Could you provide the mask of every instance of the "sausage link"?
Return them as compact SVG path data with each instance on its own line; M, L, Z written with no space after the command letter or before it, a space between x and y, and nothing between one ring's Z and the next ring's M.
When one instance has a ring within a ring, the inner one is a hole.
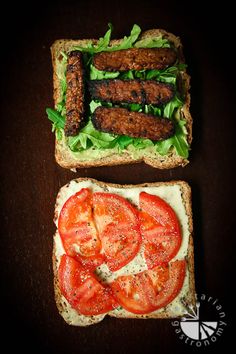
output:
M68 136L73 136L77 134L83 120L84 112L84 94L83 67L83 63L82 52L78 51L72 51L68 56L68 61L66 73L67 90L66 93L66 112L65 135Z
M167 84L153 80L126 80L113 79L109 80L93 80L89 82L89 89L91 96L95 99L100 100L105 102L122 103L152 104L158 106L164 104L168 102L173 98L174 94L174 89L172 85Z
M101 52L94 55L93 60L93 64L97 69L110 72L115 71L140 70L147 69L156 69L160 70L165 68L174 64L177 58L176 52L171 48L132 48L130 49L120 50L109 52Z
M175 130L173 122L171 120L147 114L140 112L131 112L124 108L108 108L99 106L94 112L92 116L92 120L94 127L98 130L119 135L127 135L131 137L138 137L147 138L156 141L163 140L168 138L173 135Z

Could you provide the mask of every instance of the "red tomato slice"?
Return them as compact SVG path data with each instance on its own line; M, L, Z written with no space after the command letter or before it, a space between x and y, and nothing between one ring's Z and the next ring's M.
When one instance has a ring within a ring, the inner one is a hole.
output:
M100 253L101 249L101 244L94 222L92 212L92 193L88 188L83 188L77 193L71 196L64 204L60 213L58 223L58 229L66 254L75 258L85 264L90 268L94 268L103 263L103 257Z
M157 196L149 194L145 192L141 192L139 198L139 202L141 210L140 214L139 214L141 226L141 231L145 248L144 255L148 268L151 269L158 265L169 262L178 252L181 245L181 230L179 222L173 209L164 200Z
M142 272L135 275L123 276L118 277L115 281L110 284L114 295L120 305L126 310L136 314L145 314L153 311L153 307L151 303L151 298L155 297L155 292L152 286L151 280L147 275L146 277L146 272Z
M118 305L112 294L112 290L108 287L102 285L99 282L90 271L84 269L78 261L66 255L62 255L60 263L58 273L59 285L61 292L73 308L83 315L89 316L102 314L112 310L118 306Z
M94 215L95 222L97 227L106 259L106 263L111 271L116 271L130 262L135 256L140 248L141 242L140 225L137 210L125 199L117 195L108 193L94 193L93 197Z
M151 270L147 270L148 274L152 281L153 287L155 290L156 294L155 298L151 298L151 302L155 310L166 306L174 300L179 293L183 286L184 281L186 272L186 264L185 260L177 260L170 263L168 271L169 276L167 281L167 276L166 272L168 266L164 267L159 266Z
M186 264L184 260L176 261L169 265L161 266L157 266L156 268L139 273L135 275L123 276L118 277L111 285L114 296L122 307L123 306L127 311L137 314L146 314L152 312L169 304L177 296L181 289L184 281Z

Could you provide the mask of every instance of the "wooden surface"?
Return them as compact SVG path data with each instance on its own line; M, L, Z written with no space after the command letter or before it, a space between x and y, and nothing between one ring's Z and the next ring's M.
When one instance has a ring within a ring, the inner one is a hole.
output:
M86 328L69 327L58 314L54 300L51 257L52 249L52 238L55 228L52 222L56 195L60 187L74 177L87 176L103 181L119 183L135 183L181 179L190 183L193 195L195 262L197 291L219 299L227 314L228 327L216 343L205 349L206 352L225 347L233 339L230 335L232 280L235 276L231 275L235 234L233 223L235 181L231 167L235 162L234 148L235 142L234 124L235 116L235 84L231 77L235 72L235 62L230 57L230 27L232 23L229 17L231 13L230 8L216 8L208 10L200 2L191 10L183 1L177 4L146 1L141 5L137 2L112 0L114 1L91 1L63 2L49 6L45 1L28 4L8 5L1 15L7 19L7 25L1 24L2 43L1 66L2 89L1 94L1 242L1 321L4 326L2 334L9 350L15 347L28 353L136 353L188 353L193 349L179 340L169 320L127 320L107 318L99 324ZM54 40L60 38L97 38L105 33L108 21L114 24L114 37L119 38L129 33L133 23L138 23L142 29L163 28L180 36L184 45L184 51L191 76L192 113L194 120L192 150L190 156L190 163L187 167L161 171L142 164L123 166L83 169L75 173L63 169L56 164L54 158L54 137L51 131L51 123L46 119L45 108L53 105L52 92L52 68L49 48Z

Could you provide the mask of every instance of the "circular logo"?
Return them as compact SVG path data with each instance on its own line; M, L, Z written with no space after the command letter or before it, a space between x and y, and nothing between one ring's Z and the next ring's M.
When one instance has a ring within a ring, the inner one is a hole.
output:
M221 305L218 300L203 294L198 297L196 294L196 307L190 306L186 308L186 315L179 320L172 321L172 326L175 327L175 332L179 335L179 339L192 346L200 347L203 346L207 346L211 343L217 341L217 338L221 336L227 324L225 321L225 313Z

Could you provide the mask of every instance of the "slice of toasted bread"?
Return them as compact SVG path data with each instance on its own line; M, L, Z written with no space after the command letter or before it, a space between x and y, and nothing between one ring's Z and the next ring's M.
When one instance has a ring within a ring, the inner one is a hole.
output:
M138 150L134 148L128 148L122 151L118 151L118 149L97 149L96 154L94 152L94 147L82 152L72 152L69 148L64 139L56 140L55 145L55 157L58 164L65 168L71 169L76 168L110 165L129 164L143 161L148 164L156 168L165 169L181 166L185 166L189 161L185 158L178 155L174 149L170 149L167 155L163 156L158 153L154 147L149 147ZM57 75L57 66L62 58L61 52L68 52L75 46L85 46L89 42L96 44L97 40L93 39L89 40L68 40L64 39L55 41L51 48L53 68L53 73L54 99L55 105L60 102L62 94L61 89L60 80ZM190 104L190 96L189 92L190 86L190 78L186 71L181 71L181 79L179 80L182 94L185 98L185 102L180 111L181 117L186 122L187 138L188 143L191 144L192 138L192 118L189 110ZM180 63L184 63L184 60L180 38L161 29L152 29L142 33L140 39L149 38L155 38L161 36L173 44L177 51ZM111 45L118 45L122 40L112 40Z
M193 228L191 202L191 190L187 182L181 181L147 183L136 185L122 185L100 182L96 180L88 178L79 178L71 181L66 185L61 188L57 196L55 207L55 216L54 221L57 227L59 214L62 207L68 198L82 188L89 188L93 191L99 191L115 193L132 200L135 205L138 205L138 197L141 190L161 197L169 203L175 211L180 222L182 230L182 243L179 251L172 261L176 259L186 259L187 266L187 270L183 288L177 296L170 304L165 307L146 315L137 315L120 308L112 311L106 314L114 317L129 318L174 318L182 316L186 313L190 305L195 306L194 262L193 237ZM68 324L80 326L87 326L101 321L106 315L90 316L84 316L76 312L70 305L61 293L58 282L58 268L61 256L65 253L57 230L54 236L53 256L52 258L53 262L54 278L55 298L59 312Z

